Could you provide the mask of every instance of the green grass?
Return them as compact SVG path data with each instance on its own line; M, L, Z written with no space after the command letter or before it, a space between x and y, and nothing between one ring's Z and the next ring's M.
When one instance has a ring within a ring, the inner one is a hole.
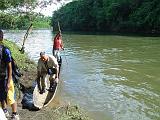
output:
M6 40L4 40L4 45L8 47L10 49L12 56L15 60L17 64L20 68L21 69L29 71L31 69L35 69L36 66L34 62L29 59L27 54L26 53L22 54L21 54L19 50L21 49L14 43L10 41Z
M31 85L33 76L36 76L32 73L35 73L36 68L36 64L31 60L29 59L27 54L26 53L22 54L21 53L19 50L21 49L14 43L10 41L6 40L3 41L3 42L5 46L6 46L10 49L12 57L13 57L17 64L20 69L21 73L23 73L23 76L19 79L22 79L19 81L25 85L31 86L29 85ZM21 92L19 90L19 84L15 84L15 88L16 94L17 99L19 99L21 95ZM29 78L30 76L30 80Z
M43 28L41 29L46 28L50 28L51 27L49 22L45 21L39 22L41 21L34 21L33 24L34 29Z

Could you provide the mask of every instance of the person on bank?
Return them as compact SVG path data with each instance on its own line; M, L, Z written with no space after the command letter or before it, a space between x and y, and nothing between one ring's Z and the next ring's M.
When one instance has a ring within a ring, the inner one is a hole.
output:
M45 52L40 52L40 57L38 61L37 72L37 82L40 93L41 94L43 94L44 93L46 89L45 82L46 75L48 74L49 76L50 85L49 90L51 92L53 92L54 88L54 83L57 82L57 83L59 82L55 80L58 80L59 66L57 61L55 57L51 55L46 55ZM41 82L41 86L40 84Z
M19 116L17 112L17 104L15 98L15 91L13 82L12 77L12 64L11 53L9 49L3 45L3 32L4 31L0 30L0 100L2 108L7 118L8 116L9 118L9 113L6 107L7 104L11 105L12 111L11 120L19 120Z
M53 54L57 59L57 61L60 61L60 51L63 50L64 50L63 42L62 39L61 32L59 31L54 38L53 43Z

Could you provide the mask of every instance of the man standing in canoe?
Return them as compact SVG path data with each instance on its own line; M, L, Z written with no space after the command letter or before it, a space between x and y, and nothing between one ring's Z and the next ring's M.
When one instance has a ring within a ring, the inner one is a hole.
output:
M53 43L53 54L57 59L57 61L60 61L60 51L63 50L64 50L63 43L62 39L61 32L59 31L54 38Z
M46 88L45 83L45 79L47 74L49 75L50 85L49 91L52 92L54 89L54 82L59 82L54 80L58 80L59 66L57 61L55 57L51 55L46 55L45 52L40 52L40 57L38 61L37 74L37 81L38 87L40 91L40 94L43 94L44 93ZM40 87L40 83L41 81L41 85Z

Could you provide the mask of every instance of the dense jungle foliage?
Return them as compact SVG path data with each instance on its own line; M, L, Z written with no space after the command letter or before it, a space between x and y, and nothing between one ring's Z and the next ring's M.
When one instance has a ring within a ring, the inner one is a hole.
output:
M53 29L57 27L56 26L55 21L59 21L63 30L74 31L84 31L101 32L105 32L132 33L152 33L156 34L160 33L160 4L159 0L78 0L67 4L53 14L52 19L52 23Z
M1 0L0 5L0 10L5 10L9 8L13 8L20 7L28 6L28 7L32 5L32 6L35 5L37 0Z

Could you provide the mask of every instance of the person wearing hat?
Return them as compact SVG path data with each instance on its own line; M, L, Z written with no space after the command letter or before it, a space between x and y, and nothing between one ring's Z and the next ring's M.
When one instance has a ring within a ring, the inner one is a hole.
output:
M58 79L59 67L57 60L54 56L50 55L46 55L45 52L40 52L40 57L38 61L37 72L37 82L40 93L41 94L43 94L45 91L46 90L45 81L46 76L49 75L50 85L49 91L52 92L54 88L54 82L58 82L59 81L54 81ZM41 82L41 87L40 85Z

